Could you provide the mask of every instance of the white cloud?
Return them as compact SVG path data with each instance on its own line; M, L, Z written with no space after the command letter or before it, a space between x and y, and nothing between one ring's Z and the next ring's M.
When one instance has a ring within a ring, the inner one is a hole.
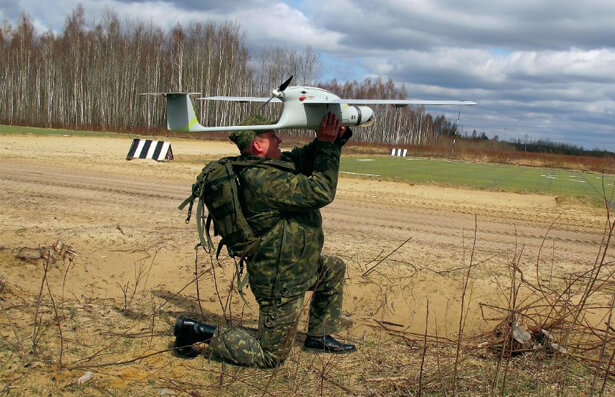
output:
M339 50L338 42L341 37L340 33L324 29L314 24L304 13L285 4L272 2L268 7L249 10L242 10L232 14L233 18L239 22L251 42L255 45L267 45L273 42L301 48L310 46L318 50L331 51L333 52Z
M342 34L318 26L300 11L282 2L261 0L243 1L235 0L230 2L210 1L170 1L84 0L78 2L74 0L53 0L44 11L38 2L33 0L21 0L18 7L12 7L12 13L16 15L24 11L33 18L40 30L44 31L50 28L60 32L66 18L76 7L80 3L84 8L86 19L102 15L107 10L112 10L122 18L135 19L153 23L164 28L171 28L178 23L187 24L194 22L219 21L238 21L251 46L278 44L301 48L311 46L316 49L335 51L339 50L337 43Z

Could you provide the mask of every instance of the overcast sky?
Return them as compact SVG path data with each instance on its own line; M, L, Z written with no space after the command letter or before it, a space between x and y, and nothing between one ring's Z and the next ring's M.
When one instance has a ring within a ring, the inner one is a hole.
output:
M42 8L40 0L0 0L0 19L15 23L22 12L30 15L39 30L61 31L66 18L80 2L88 18L95 19L106 9L112 9L120 15L153 22L165 28L194 21L238 21L250 47L277 44L300 50L310 46L322 56L321 80L360 80L371 75L405 84L410 98L475 100L479 105L462 109L460 125L466 131L478 130L507 139L541 139L615 151L615 1L611 0L517 0L513 1L483 0L217 0L148 1L130 0L47 0ZM457 118L457 109L427 108L434 114L444 113L454 122Z

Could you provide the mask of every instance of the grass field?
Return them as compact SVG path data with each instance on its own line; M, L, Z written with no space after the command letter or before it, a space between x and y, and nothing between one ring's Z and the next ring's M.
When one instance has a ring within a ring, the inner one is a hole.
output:
M475 163L450 160L384 156L343 157L341 167L342 172L379 178L404 181L420 184L430 183L447 186L459 186L476 189L543 194L573 197L596 204L602 202L603 186L607 196L612 202L615 176L572 170L566 170L485 163Z
M421 184L435 184L445 186L459 186L468 188L485 190L543 194L566 197L600 206L605 191L609 201L613 202L613 196L615 175L604 175L576 170L568 170L538 167L517 166L492 163L481 163L410 157L374 156L342 156L341 172L363 176ZM126 137L126 134L110 132L68 130L0 125L0 134L37 135ZM177 160L181 161L182 153L175 153ZM206 160L191 159L198 162Z

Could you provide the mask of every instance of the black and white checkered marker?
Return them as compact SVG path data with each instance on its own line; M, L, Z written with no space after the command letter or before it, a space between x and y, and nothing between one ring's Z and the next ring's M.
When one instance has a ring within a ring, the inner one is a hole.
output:
M158 161L162 161L173 160L173 155L170 143L162 141L150 140L134 139L126 158L127 160L138 159L152 159Z

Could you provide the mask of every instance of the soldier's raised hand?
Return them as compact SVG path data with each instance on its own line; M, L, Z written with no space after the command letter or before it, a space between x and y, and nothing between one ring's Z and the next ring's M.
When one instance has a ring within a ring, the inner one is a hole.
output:
M318 129L316 132L317 139L321 141L333 143L338 136L342 128L341 123L339 119L335 114L330 112L324 116Z

